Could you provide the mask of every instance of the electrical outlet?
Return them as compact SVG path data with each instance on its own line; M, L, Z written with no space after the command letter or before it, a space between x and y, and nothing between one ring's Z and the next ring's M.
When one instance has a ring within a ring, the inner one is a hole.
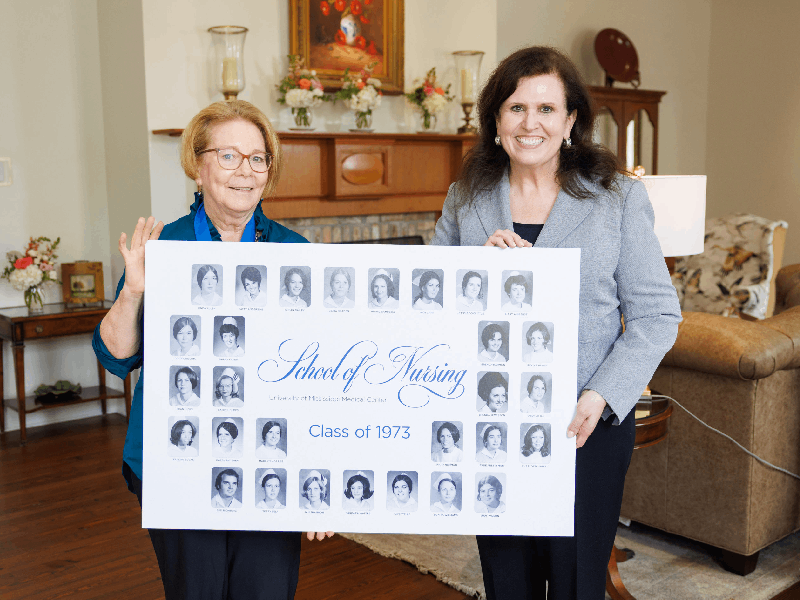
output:
M0 186L7 186L11 185L12 181L11 172L11 158L4 158L0 157Z

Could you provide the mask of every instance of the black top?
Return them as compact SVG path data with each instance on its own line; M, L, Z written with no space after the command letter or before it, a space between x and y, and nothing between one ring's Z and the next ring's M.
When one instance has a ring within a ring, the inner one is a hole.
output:
M543 228L544 224L523 224L514 222L513 225L514 232L518 234L520 237L534 245Z

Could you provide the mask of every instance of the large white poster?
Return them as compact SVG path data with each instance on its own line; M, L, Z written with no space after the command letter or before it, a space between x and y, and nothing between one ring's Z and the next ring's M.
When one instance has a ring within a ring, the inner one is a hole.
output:
M576 405L579 274L579 250L517 249L290 244L228 244L160 241L147 244L146 263L143 527L170 528L484 534L572 535L573 525L575 443L565 435Z

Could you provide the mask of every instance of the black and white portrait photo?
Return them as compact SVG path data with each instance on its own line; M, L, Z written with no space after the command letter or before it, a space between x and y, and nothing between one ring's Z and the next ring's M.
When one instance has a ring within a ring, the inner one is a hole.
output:
M386 505L388 510L396 513L415 512L418 508L418 473L415 471L389 471L387 474L387 500Z
M287 454L287 420L284 418L273 418L269 419L261 418L256 419L256 445L255 454L256 458L273 460L286 458Z
M506 423L500 422L478 422L476 425L476 461L480 463L488 463L501 464L506 462L507 456L507 427Z
M315 470L305 469L301 469L299 474L300 492L300 508L312 511L321 511L328 510L329 506L330 490L330 471L323 469Z
M541 372L535 373L527 372L522 374L521 378L520 399L520 410L522 413L535 414L542 414L551 412L552 386L552 374L548 372Z
M192 304L200 306L218 306L222 304L223 300L223 295L222 266L215 264L195 264L192 268Z
M211 482L212 486L211 493L211 507L219 509L226 509L237 510L242 507L242 477L243 473L241 468L233 467L212 467Z
M522 346L523 362L530 364L550 364L553 360L553 323L547 322L530 321L523 324L523 335Z
M520 462L530 464L546 464L550 462L551 458L551 425L548 423L523 423L520 427L520 437L521 441L520 448Z
M393 268L369 268L368 273L369 286L368 295L368 305L371 310L397 310L399 307L400 273L399 269Z
M355 278L355 269L351 267L326 267L324 270L325 288L323 305L327 308L332 309L347 309L354 308L355 304L355 289L353 285Z
M440 268L431 270L423 269L414 269L412 272L412 305L415 310L441 310L443 306L443 295L444 291L443 272Z
M286 470L278 468L260 468L255 470L255 480L254 484L255 496L255 504L256 508L266 510L284 509L286 506L286 492L287 474Z
M506 505L503 499L505 488L506 476L502 473L476 473L476 486L475 513L489 513L497 514L504 513L506 509Z
M485 312L487 305L488 273L484 270L477 270L459 269L456 273L456 279L459 286L456 292L456 307L458 311L473 312Z
M201 352L200 341L200 330L201 320L199 316L195 315L188 316L174 315L170 317L171 338L170 343L170 353L174 356L183 356L194 357L199 356Z
M198 456L199 452L199 417L190 416L188 417L170 417L168 421L169 436L168 455L172 457L182 457L193 458Z
M213 342L214 355L218 357L231 358L243 357L245 353L245 318L241 316L214 316L214 330L216 334Z
M214 417L212 421L212 456L219 458L241 458L243 454L244 428L243 419L239 417Z
M491 371L487 372L481 371L477 375L477 411L483 414L498 414L507 412L508 408L508 373Z
M267 268L263 265L239 265L236 269L236 282L235 297L237 306L250 307L265 307L267 303Z
M241 408L244 404L244 368L237 366L218 366L213 369L214 386L213 393L213 406L220 408Z
M456 514L461 512L462 506L462 477L461 473L455 472L442 472L434 471L431 475L431 484L430 507L431 512L436 513Z
M507 362L509 355L509 340L510 324L506 321L495 322L487 321L480 321L478 327L478 360L483 363L503 363Z
M196 407L200 405L200 375L201 371L200 367L180 366L171 366L169 372L169 402L170 406L186 407Z
M306 266L285 266L280 269L281 282L280 299L279 303L281 307L290 308L304 309L311 305L311 269Z
M532 271L503 271L502 275L503 285L501 297L501 305L504 312L526 313L531 310L532 294Z
M371 470L344 470L343 475L343 490L342 509L348 512L369 512L373 510L374 506L374 502L373 498L375 489L374 482L374 472Z
M463 458L463 442L462 438L463 426L461 422L457 421L433 421L432 426L431 457L432 461L440 463L452 463L461 462Z

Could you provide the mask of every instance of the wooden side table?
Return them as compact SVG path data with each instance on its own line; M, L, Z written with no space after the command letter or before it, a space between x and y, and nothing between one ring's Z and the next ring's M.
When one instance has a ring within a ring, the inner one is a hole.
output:
M101 307L71 307L63 303L47 304L41 314L29 314L26 306L0 309L0 432L5 431L5 407L17 411L19 415L21 445L26 444L26 415L33 412L73 404L100 400L103 414L106 414L106 399L125 398L126 408L126 415L130 415L131 399L130 374L124 379L124 391L119 391L106 386L106 371L98 362L99 386L84 387L80 398L68 402L44 404L37 404L35 396L25 397L24 359L25 341L30 340L40 340L73 335L92 333L114 303L106 300ZM3 366L3 348L4 340L10 341L13 348L17 398L4 399L3 394L4 373Z

